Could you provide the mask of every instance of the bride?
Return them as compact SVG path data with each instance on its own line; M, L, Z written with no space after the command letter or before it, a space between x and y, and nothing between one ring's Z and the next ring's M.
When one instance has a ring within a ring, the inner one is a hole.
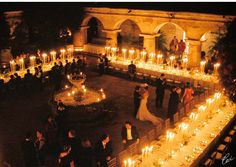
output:
M147 108L147 100L149 95L148 90L148 85L146 85L142 87L140 92L142 99L141 98L140 106L137 113L136 118L142 121L150 121L155 125L157 125L163 122L162 119L159 118L150 113Z

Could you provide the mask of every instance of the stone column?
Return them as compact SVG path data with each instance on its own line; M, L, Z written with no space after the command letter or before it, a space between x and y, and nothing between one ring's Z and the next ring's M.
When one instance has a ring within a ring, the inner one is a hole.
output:
M122 30L117 29L115 30L103 29L105 30L101 30L106 33L106 39L107 37L106 41L106 45L109 46L113 47L117 47L117 33L121 31Z
M143 47L147 50L148 53L152 53L151 52L155 53L155 37L159 35L156 34L140 34L140 36L144 37L143 43Z
M201 56L201 44L200 40L192 40L188 39L189 45L189 52L188 61L189 59L188 65L191 67L198 67L200 66Z
M83 49L84 46L87 42L87 29L90 27L88 26L81 26L78 31L74 33L73 42L75 48Z

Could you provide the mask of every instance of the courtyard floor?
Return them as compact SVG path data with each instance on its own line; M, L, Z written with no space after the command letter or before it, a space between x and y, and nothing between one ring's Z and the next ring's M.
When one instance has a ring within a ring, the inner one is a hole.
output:
M22 156L20 148L20 143L24 138L25 131L30 131L35 132L35 130L43 125L47 115L50 113L51 109L48 104L48 100L50 96L50 90L46 89L44 91L32 96L24 98L19 97L9 99L0 103L0 163L3 159L16 167L22 167ZM103 88L107 98L109 100L114 104L117 109L116 117L107 124L105 126L82 129L75 126L75 128L80 136L84 136L85 135L89 137L94 144L97 141L99 136L104 133L108 133L112 141L115 155L123 149L121 138L121 129L127 119L132 122L138 129L140 136L144 135L155 126L150 122L136 120L133 115L133 90L137 83L120 78L114 77L110 75L106 75L100 76L96 73L90 70L96 66L96 59L91 57L89 60L89 69L87 73L86 86L99 89ZM155 107L155 87L150 86L150 95L148 105L150 111L154 114L165 119L166 113L166 109L169 97L169 91L166 91L164 102L164 109L157 111Z

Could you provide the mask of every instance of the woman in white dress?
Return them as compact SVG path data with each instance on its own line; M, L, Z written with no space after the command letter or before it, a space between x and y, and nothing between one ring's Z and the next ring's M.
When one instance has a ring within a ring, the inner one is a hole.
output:
M147 104L147 100L149 95L148 90L148 86L146 86L141 89L141 94L142 98L140 104L140 106L137 113L136 118L142 121L150 121L155 125L157 125L163 122L163 120L155 116L148 111Z

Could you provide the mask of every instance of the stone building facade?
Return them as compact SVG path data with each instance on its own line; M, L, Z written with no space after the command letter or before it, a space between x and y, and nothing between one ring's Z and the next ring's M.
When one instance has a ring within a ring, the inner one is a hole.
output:
M134 23L130 25L136 25L135 31L131 32L135 34L139 33L139 37L142 37L142 43L143 47L149 52L156 52L155 44L157 35L160 35L160 30L164 31L167 37L166 42L168 48L168 44L175 35L179 40L181 39L185 40L188 44L188 48L189 50L188 55L189 61L189 65L193 67L195 66L199 66L200 60L200 56L202 50L208 52L210 46L215 40L217 35L223 32L225 28L225 23L226 23L234 18L234 16L227 16L211 14L207 14L187 12L172 12L168 11L146 10L114 9L116 8L85 8L85 13L86 13L78 32L74 34L74 44L75 48L80 48L86 51L91 52L103 52L104 45L108 45L112 47L117 47L118 42L117 39L118 34L126 33L128 32L124 32L124 27L123 23L128 21ZM87 39L88 33L88 29L90 28L89 23L92 18L94 18L99 22L100 28L103 34L103 39L105 40L105 44L99 45L88 43ZM128 26L128 22L126 25Z

